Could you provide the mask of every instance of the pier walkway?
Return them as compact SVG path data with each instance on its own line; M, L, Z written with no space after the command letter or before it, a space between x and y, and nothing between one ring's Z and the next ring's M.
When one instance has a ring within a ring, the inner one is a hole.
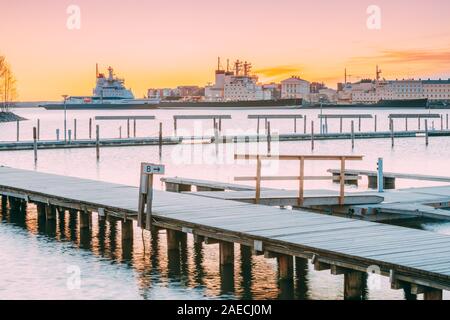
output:
M316 270L331 270L332 275L344 274L345 298L357 298L361 295L362 275L375 267L383 275L390 276L391 285L393 289L409 288L414 294L425 293L425 299L442 299L442 290L450 290L450 236L395 226L298 211L284 210L273 207L155 190L153 202L153 227L164 228L167 233L168 249L176 248L177 235L193 234L195 240L219 244L220 265L234 264L234 242L252 248L255 253L277 258L280 277L292 277L292 257L310 259ZM0 190L3 206L5 201L37 203L39 215L44 211L47 219L55 218L52 209L77 211L82 217L91 216L91 212L98 212L100 216L112 216L122 220L122 236L129 235L130 221L137 218L139 188L136 187L4 167L0 167ZM80 223L86 220L80 218Z

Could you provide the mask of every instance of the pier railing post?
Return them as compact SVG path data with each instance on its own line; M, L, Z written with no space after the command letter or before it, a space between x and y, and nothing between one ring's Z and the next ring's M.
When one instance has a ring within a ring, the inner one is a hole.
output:
M100 158L100 130L99 125L96 125L96 157L98 161Z
M34 161L37 162L37 131L36 127L33 127L33 143L34 157Z

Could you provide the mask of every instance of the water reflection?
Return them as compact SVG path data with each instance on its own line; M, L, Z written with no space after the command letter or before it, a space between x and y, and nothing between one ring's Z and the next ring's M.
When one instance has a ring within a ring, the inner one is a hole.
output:
M59 210L54 219L46 219L45 215L38 215L35 206L31 204L26 207L21 203L11 203L10 207L1 204L0 220L3 224L19 227L31 234L37 235L48 241L72 244L73 250L82 250L93 257L99 257L123 266L133 275L138 289L138 294L144 299L153 299L169 289L168 298L174 294L188 290L181 298L192 297L188 294L198 294L198 297L211 297L247 299L311 299L316 290L326 290L311 284L311 277L330 283L329 288L333 288L328 295L326 291L319 292L318 296L332 298L336 288L343 288L342 277L325 277L309 268L308 260L295 258L293 279L278 281L277 276L277 265L275 261L252 255L251 247L241 246L237 252L235 266L218 267L218 245L206 246L199 242L195 243L191 237L181 234L178 249L167 251L165 232L154 230L148 232L135 228L133 240L122 240L118 220L112 218L100 219L95 215L90 228L79 228L79 217L77 212ZM430 228L431 222L422 220L411 220L397 223L417 228ZM363 299L370 299L370 292L367 283L367 275L364 275ZM411 300L417 299L417 296L410 294L409 288L404 288L404 299ZM386 298L392 290L386 288ZM120 298L120 292L115 292L115 297ZM91 272L99 272L99 277L103 276L101 270ZM47 243L38 243L45 248Z

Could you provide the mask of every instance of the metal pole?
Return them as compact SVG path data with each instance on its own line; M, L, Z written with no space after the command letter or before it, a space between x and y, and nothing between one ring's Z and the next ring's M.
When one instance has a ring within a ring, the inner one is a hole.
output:
M425 119L425 130L426 146L430 145L429 144L429 138L428 125L428 121L429 120Z
M175 117L174 120L174 135L177 136L177 121Z
M122 126L119 126L119 139L122 139Z
M443 120L443 115L440 116L441 126L441 131L445 130L444 129Z
M67 111L66 102L66 98L64 98L64 140L66 143L67 139Z
M60 130L58 129L56 129L56 140L59 141L60 137Z
M408 130L408 117L406 117L405 120L405 128L407 132Z
M374 132L377 132L377 115L375 115L374 120Z
M134 128L133 126L134 134L134 138L136 138L136 119L133 119L133 124Z
M314 148L314 121L311 121L311 149L313 152Z
M421 130L421 120L420 122L421 119L419 115L418 120L418 130Z
M361 116L359 116L359 122L358 127L358 131L361 132Z
M127 122L127 138L130 138L130 120L128 117Z
M96 157L98 161L100 157L100 146L99 142L100 138L100 132L99 125L96 125Z
M446 130L450 129L449 128L449 117L447 113L446 115Z
M304 134L308 133L307 132L307 117L305 114L304 119Z
M68 131L68 142L70 145L72 136L72 131L70 128Z
M297 119L298 118L294 117L294 133L297 133Z
M343 119L344 118L340 117L340 133L344 132L343 131Z
M37 131L36 127L33 127L33 143L34 157L34 161L37 162Z
M377 167L377 180L378 192L384 192L384 184L383 165L383 158L378 158Z
M20 141L20 122L21 121L17 120L17 141Z
M267 146L268 154L272 153L271 152L271 131L270 122L268 122L267 125Z

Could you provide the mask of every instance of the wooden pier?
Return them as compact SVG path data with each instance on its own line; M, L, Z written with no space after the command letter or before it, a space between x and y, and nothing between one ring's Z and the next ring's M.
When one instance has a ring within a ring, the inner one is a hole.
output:
M153 191L152 226L158 229L166 229L169 250L178 249L182 238L189 234L193 236L196 243L219 243L220 266L233 266L234 248L235 243L252 249L255 254L263 254L268 257L277 257L280 279L292 279L293 256L304 261L310 259L316 270L330 270L333 275L345 274L343 286L345 299L362 299L362 275L375 267L380 270L381 275L389 276L392 289L408 288L415 294L423 293L425 299L442 299L442 290L450 290L450 236L406 228L324 215L301 211L284 210L273 207L160 191ZM97 212L101 218L122 220L122 240L129 240L134 223L128 222L137 218L139 188L130 186L9 168L0 166L0 192L2 196L2 205L32 203L37 205L39 215L53 220L60 211L70 210L83 216L83 228L90 228L89 218L92 212Z

